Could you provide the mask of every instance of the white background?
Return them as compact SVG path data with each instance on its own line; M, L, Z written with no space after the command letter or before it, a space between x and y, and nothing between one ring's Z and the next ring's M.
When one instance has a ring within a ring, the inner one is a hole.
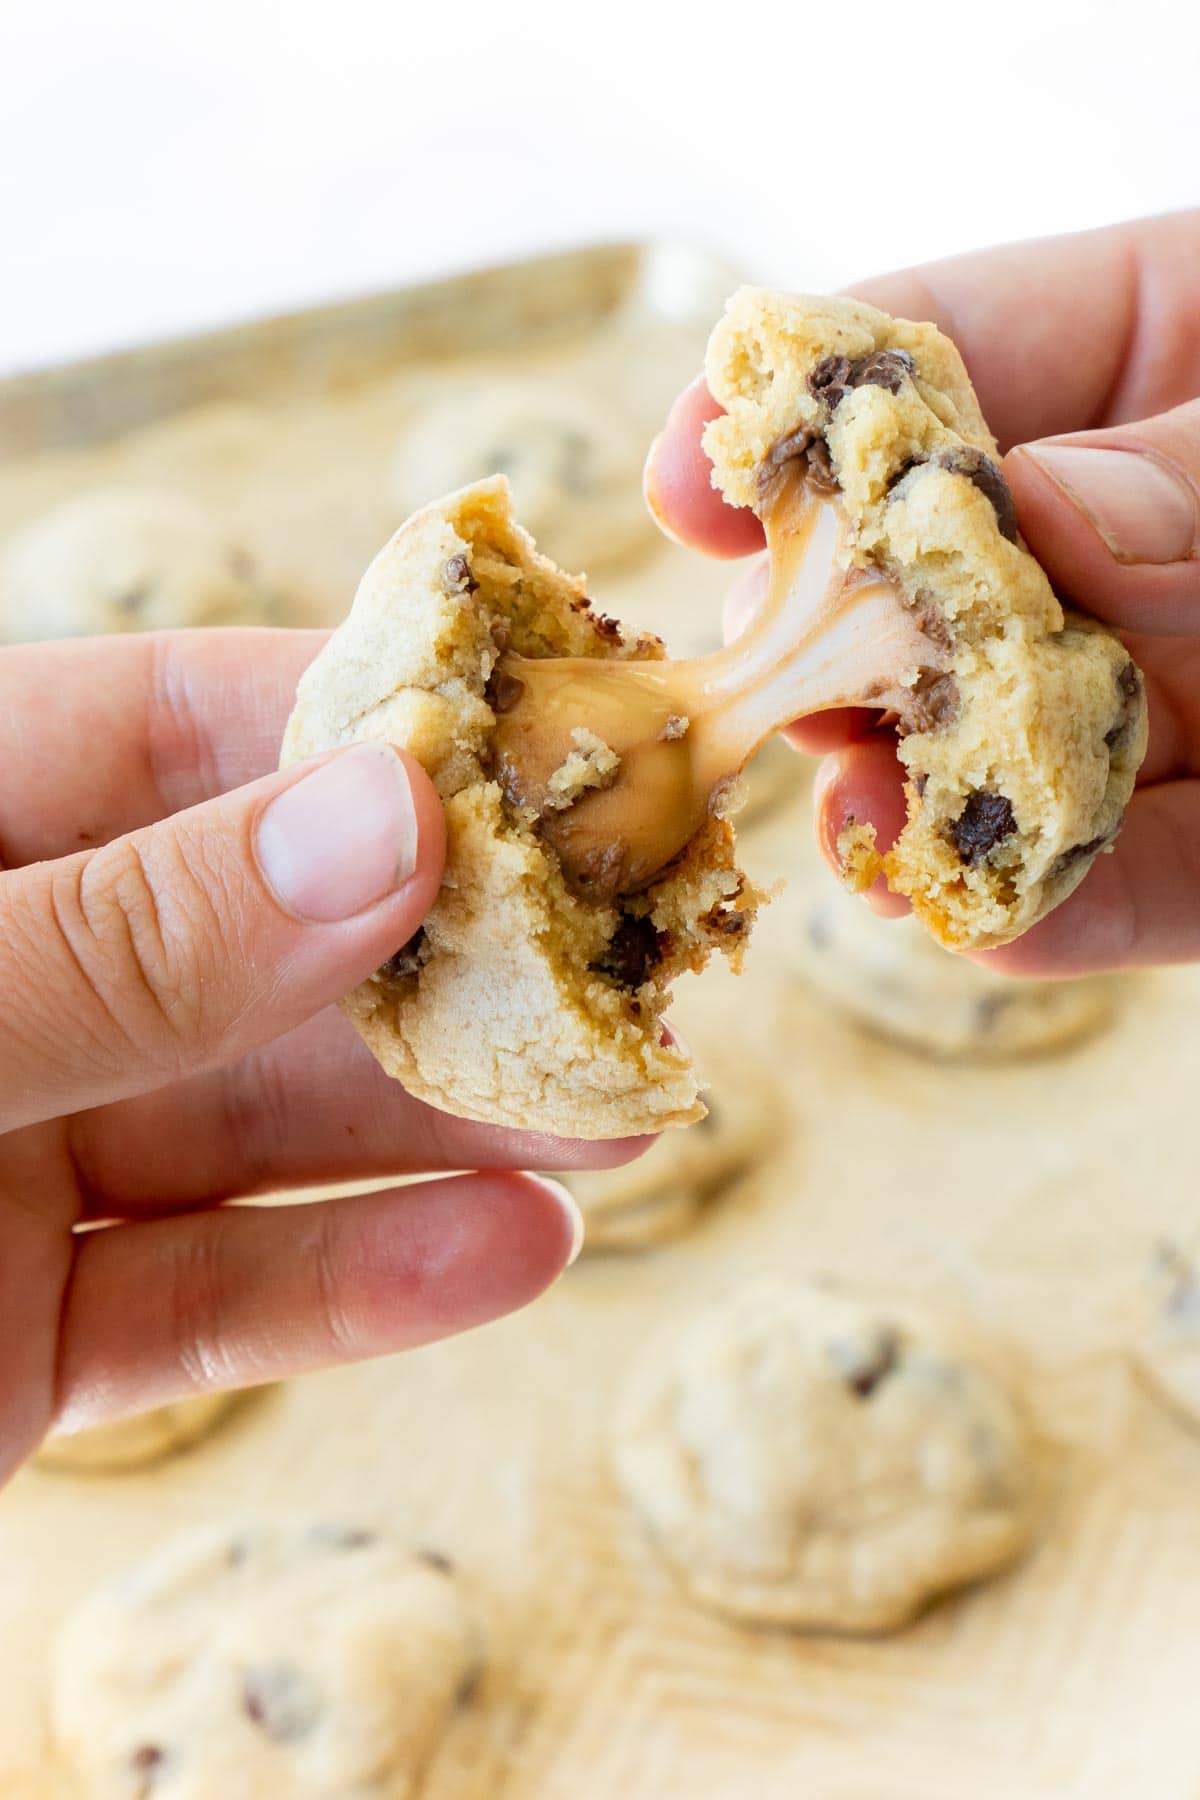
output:
M592 238L669 232L724 251L749 274L811 288L1001 239L1081 227L1200 200L1200 25L1194 0L917 4L759 4L730 0L722 8L573 0L503 6L441 0L288 0L0 0L0 186L4 255L0 279L0 368L11 368Z

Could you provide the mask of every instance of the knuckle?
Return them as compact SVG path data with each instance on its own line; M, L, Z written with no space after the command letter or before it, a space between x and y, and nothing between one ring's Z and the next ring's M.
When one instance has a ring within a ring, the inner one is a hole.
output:
M224 1238L223 1221L213 1220L211 1229L179 1234L173 1248L169 1271L169 1331L178 1364L190 1387L199 1392L230 1385L238 1372L232 1366L223 1322L226 1311Z

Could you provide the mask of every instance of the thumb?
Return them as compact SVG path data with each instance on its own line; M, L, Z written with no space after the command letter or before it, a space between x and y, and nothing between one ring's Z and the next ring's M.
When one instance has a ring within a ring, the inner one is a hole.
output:
M1112 625L1137 632L1182 636L1200 632L1200 401L1193 401L1146 421L1043 440L1013 449L1005 460L1005 472L1014 493L1022 531L1059 592Z
M385 744L360 744L276 774L87 853L0 875L0 990L5 996L5 1024L0 1036L0 1130L130 1095L231 1059L295 1026L366 977L412 936L437 892L444 857L445 823L436 791L416 761Z

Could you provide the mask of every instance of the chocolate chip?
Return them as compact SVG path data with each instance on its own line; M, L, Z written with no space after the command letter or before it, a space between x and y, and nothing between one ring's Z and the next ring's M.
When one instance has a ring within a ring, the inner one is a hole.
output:
M827 494L838 492L838 483L830 461L828 447L822 434L811 426L800 426L776 440L761 463L758 472L759 492L765 495L785 468L797 461L804 462L804 474L818 493Z
M320 1696L312 1681L291 1663L277 1662L250 1669L242 1677L242 1705L247 1717L275 1742L293 1742L308 1735L314 1727L322 1709Z
M1015 504L1006 480L997 464L983 452L974 447L963 445L939 452L933 459L936 465L952 473L962 475L971 481L992 505L1001 535L1011 542L1017 542L1017 524Z
M604 641L615 644L623 643L623 633L619 622L611 617L602 613L593 613L593 624L597 633Z
M115 598L114 604L118 612L127 617L134 617L142 611L152 595L152 589L147 583L126 591Z
M232 546L227 553L227 566L231 574L238 580L251 581L257 572L254 557L242 546Z
M658 932L649 917L638 917L627 913L623 915L602 956L588 966L593 972L602 974L622 988L633 991L642 986L662 958Z
M511 640L511 631L507 622L502 620L494 620L489 627L491 638L498 653L502 655L509 647Z
M928 781L928 777L927 773L921 772L916 775L913 780L913 785L916 793L919 798L923 798L925 793Z
M459 553L447 560L443 565L440 572L440 584L444 592L449 596L463 596L472 594L478 590L479 584L473 575L470 562L466 555Z
M416 975L428 957L426 932L422 925L399 950L380 967L378 973L381 978L392 979L403 979Z
M865 1355L845 1360L842 1372L847 1385L858 1398L865 1400L870 1398L883 1382L897 1367L900 1356L900 1340L898 1332L891 1326L883 1326L876 1334Z
M916 362L908 351L894 349L877 350L854 362L850 371L849 383L852 387L879 386L894 394L899 392L905 377L915 375Z
M1112 835L1105 833L1087 841L1074 845L1059 855L1052 866L1050 873L1052 878L1068 871L1082 860L1095 856L1113 840Z
M321 1545L337 1549L351 1550L369 1547L378 1542L378 1534L367 1528L327 1522L322 1522L312 1528L309 1535L312 1540Z
M699 918L699 923L712 932L720 936L735 937L745 932L748 922L748 916L745 912L729 908L719 901Z
M953 722L958 715L960 695L955 675L925 669L919 676L901 722L900 735L906 735L910 732L929 732L943 727Z
M525 689L525 683L508 671L495 670L486 690L488 702L495 714L503 714L509 712L516 705Z
M949 828L950 835L961 860L969 866L975 866L995 847L1009 837L1016 828L1012 804L1005 795L978 790L970 795L962 812Z
M831 411L837 405L844 394L851 370L850 360L843 355L831 354L822 359L809 374L807 384L809 392L815 400L829 404Z
M1116 681L1119 704L1118 718L1112 728L1106 733L1104 741L1107 748L1113 750L1127 733L1136 715L1136 703L1142 691L1142 680L1140 672L1133 662L1129 661L1117 672Z
M455 1566L452 1560L443 1553L434 1549L424 1548L415 1552L417 1559L443 1574L449 1575L453 1574Z

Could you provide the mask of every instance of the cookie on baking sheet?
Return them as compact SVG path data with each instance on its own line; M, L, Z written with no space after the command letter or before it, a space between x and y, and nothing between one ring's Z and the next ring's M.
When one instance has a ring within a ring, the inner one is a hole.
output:
M492 767L491 740L505 697L491 681L501 645L525 657L660 658L659 640L634 636L592 609L581 584L549 564L512 518L507 484L498 478L451 496L408 520L366 572L349 616L302 677L283 744L282 765L354 740L380 740L409 749L429 772L445 803L448 839L445 881L420 931L342 1004L381 1066L420 1098L459 1116L590 1140L653 1131L703 1117L697 1077L686 1051L661 1035L672 978L720 951L737 967L761 896L736 865L733 830L725 816L708 816L683 853L641 892L609 903L570 888L555 854L542 839L537 813L509 802ZM592 750L583 742L577 778L590 779Z
M1154 1248L1145 1282L1142 1319L1134 1347L1135 1364L1144 1380L1181 1420L1200 1430L1200 1232L1164 1239Z
M714 1085L704 1093L708 1113L691 1131L665 1133L643 1156L622 1167L604 1171L577 1171L557 1174L578 1200L586 1223L585 1250L634 1250L660 1243L682 1233L737 1178L768 1158L783 1126L780 1098L769 1072L748 1055L738 1060L704 1051L700 1058Z
M646 1350L616 1419L614 1458L619 1481L663 1554L695 1598L721 1613L753 1623L850 1632L882 1631L904 1624L936 1596L1010 1564L1029 1545L1035 1520L1034 1444L1021 1404L980 1343L955 1321L907 1302L881 1303L814 1281L763 1279L712 1306L684 1332Z
M871 1031L936 1057L989 1061L1058 1051L1104 1028L1114 1016L1117 985L1112 979L1098 977L1067 981L1017 980L947 952L912 919L884 920L839 887L823 884L810 892L792 946L795 965L807 987Z
M176 495L143 489L94 490L59 505L14 535L0 555L0 637L15 642L193 626L279 623L282 597L267 583L247 549L233 541L206 512Z
M145 1413L46 1439L33 1460L38 1467L68 1472L103 1473L142 1467L159 1461L203 1439L244 1400L243 1394L225 1392L200 1395L152 1409Z
M724 411L707 426L703 441L726 499L786 524L788 499L798 482L835 508L839 531L835 562L886 579L897 592L908 638L915 623L925 648L919 661L894 669L889 687L909 695L899 710L909 818L892 851L880 859L864 826L842 846L848 870L863 887L882 871L935 936L954 948L981 948L1015 938L1066 897L1117 835L1147 742L1142 676L1116 636L1083 616L1064 613L1044 573L1019 539L1013 501L995 457L998 453L957 350L931 325L899 320L853 300L813 298L746 288L734 295L707 348L707 383Z
M365 1800L406 1800L479 1668L482 1637L450 1564L437 1552L414 1554L387 1537L355 1526L276 1521L202 1527L166 1545L97 1590L66 1618L56 1641L51 1699L55 1749L87 1800Z
M416 413L406 429L393 459L391 491L399 512L404 516L428 504L432 498L498 474L506 477L512 489L514 510L545 552L571 571L588 570L625 558L654 540L657 532L643 501L641 476L645 448L634 425L602 394L583 395L547 381L500 380L439 394Z

